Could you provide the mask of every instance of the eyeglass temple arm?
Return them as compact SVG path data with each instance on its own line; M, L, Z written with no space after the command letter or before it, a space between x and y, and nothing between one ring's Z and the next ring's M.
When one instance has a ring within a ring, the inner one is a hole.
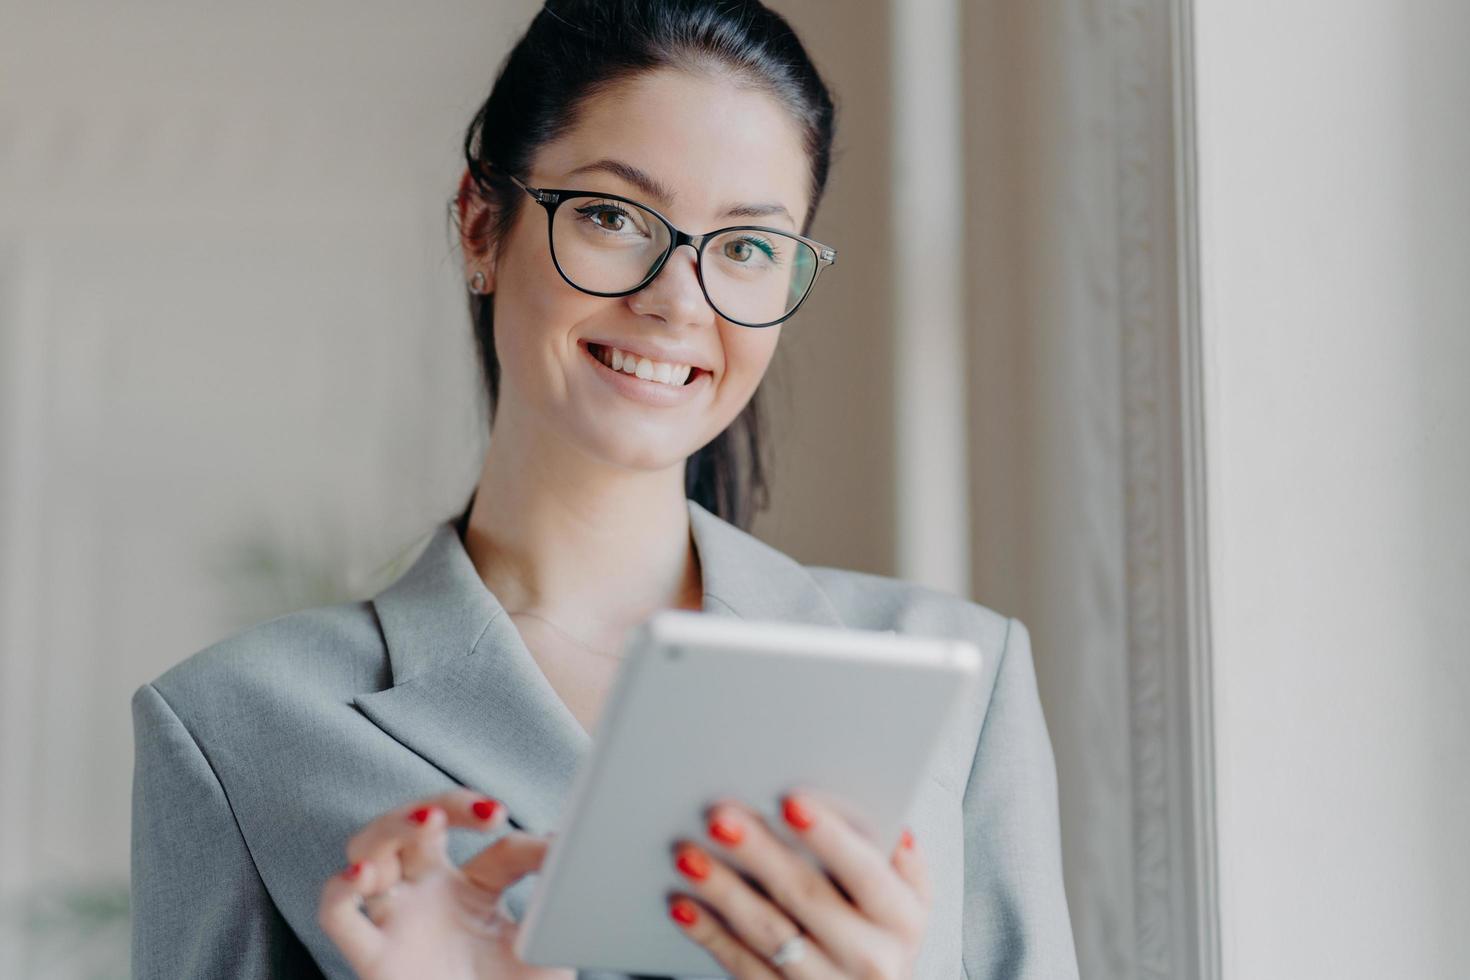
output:
M508 171L503 171L512 182L525 191L535 200L542 203L555 202L558 197L553 194L548 194L540 189L532 188L527 185L513 174Z

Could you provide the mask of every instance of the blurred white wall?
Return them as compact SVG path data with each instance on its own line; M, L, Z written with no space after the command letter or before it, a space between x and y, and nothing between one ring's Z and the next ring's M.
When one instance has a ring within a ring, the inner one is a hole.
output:
M1460 978L1470 971L1470 539L1470 116L1470 7L1458 0L1238 3L1204 0L1198 18L1201 222L1214 602L1221 891L1227 977Z
M0 775L0 877L8 930L41 907L49 921L0 940L0 976L105 975L119 965L111 942L78 940L68 924L105 916L127 882L131 763L130 691L143 681L234 629L293 608L364 594L381 575L383 565L465 496L477 473L480 426L469 337L446 219L455 184L457 141L511 35L528 18L532 4L438 4L435 17L392 3L112 4L64 0L6 6L0 18ZM44 895L26 914L16 896Z

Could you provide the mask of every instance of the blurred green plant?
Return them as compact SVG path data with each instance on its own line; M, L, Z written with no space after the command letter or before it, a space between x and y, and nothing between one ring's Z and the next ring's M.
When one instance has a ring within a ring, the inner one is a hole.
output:
M376 594L405 572L427 538L422 536L372 568L362 569L361 560L351 557L345 538L339 535L321 536L314 543L262 531L213 552L208 567L217 582L226 587L221 592L228 596L226 613L235 627L252 624L293 611L362 599Z
M0 955L0 969L18 969L27 978L64 977L79 980L106 980L129 977L130 930L129 887L126 877L45 882L6 902L3 908L4 931L11 934L4 945L9 952ZM16 955L23 957L22 963L10 961Z

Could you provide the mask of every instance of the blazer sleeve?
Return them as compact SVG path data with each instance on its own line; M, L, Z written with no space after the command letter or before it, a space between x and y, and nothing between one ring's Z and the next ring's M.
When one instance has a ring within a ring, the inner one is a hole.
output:
M223 978L318 977L322 975L272 902L249 853L223 789L197 742L154 685L145 683L132 697L135 754L132 794L131 860L132 976L138 980L157 978Z
M1079 972L1062 873L1058 794L1054 756L1038 693L1028 629L1019 620L1011 618L964 796L964 854L963 963L968 980L1055 980L1078 977Z

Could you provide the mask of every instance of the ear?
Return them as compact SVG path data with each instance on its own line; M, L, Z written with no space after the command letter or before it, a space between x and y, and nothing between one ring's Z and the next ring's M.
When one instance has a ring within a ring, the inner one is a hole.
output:
M495 288L495 250L490 246L489 231L494 214L491 203L475 184L467 168L462 174L455 202L455 217L460 235L461 248L465 263L464 277L467 283L476 271L483 272L486 279L485 292L493 292Z

